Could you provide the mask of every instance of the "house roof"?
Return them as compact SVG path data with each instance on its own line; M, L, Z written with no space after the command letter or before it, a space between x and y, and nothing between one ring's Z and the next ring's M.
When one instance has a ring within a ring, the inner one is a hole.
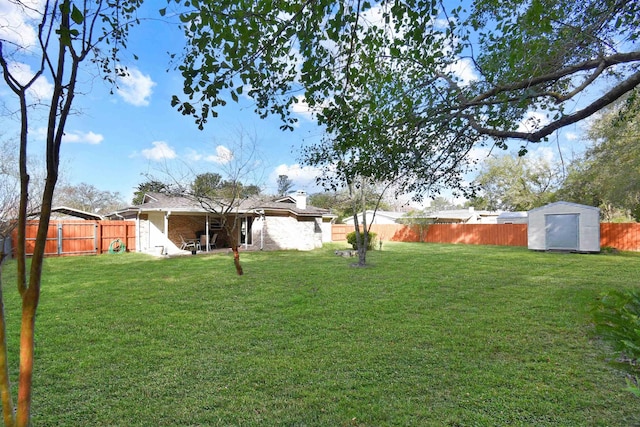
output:
M114 213L109 216L122 216L127 213L132 213L156 211L167 211L187 213L202 213L211 212L211 209L206 209L197 201L191 198L180 196L175 196L159 193L148 193L144 196L142 205L132 206ZM284 211L292 213L298 216L307 216L314 217L331 216L330 211L328 210L307 205L305 209L302 209L297 206L296 201L293 197L285 197L272 201L257 197L253 197L242 200L233 210L239 213L245 213L261 211L267 212ZM224 206L220 205L220 210L224 210ZM214 210L219 206L213 206Z
M332 216L329 210L307 205L305 209L298 208L296 204L288 202L282 201L273 201L271 202L267 201L259 204L253 209L257 210L272 211L288 211L297 215L304 216Z

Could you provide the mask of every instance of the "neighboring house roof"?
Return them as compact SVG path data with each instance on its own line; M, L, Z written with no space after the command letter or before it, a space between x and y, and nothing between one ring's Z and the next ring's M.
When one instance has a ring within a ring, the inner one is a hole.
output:
M385 219L389 222L398 223L403 223L410 222L411 219L426 219L435 222L451 221L460 222L469 222L473 219L478 221L484 218L496 218L499 213L491 211L477 210L470 208L469 209L449 210L436 211L432 212L409 215L405 212L377 211L375 222L380 222L379 219ZM353 224L353 217L343 219L344 223ZM367 218L370 218L373 212L372 210L366 210ZM362 218L362 213L359 213L357 217Z
M528 216L528 212L524 211L517 211L513 212L502 212L498 215L498 219L506 219L504 220L511 219L520 219L527 218Z
M52 208L52 214L59 214L74 217L80 218L86 220L102 220L103 216L73 208L62 206L58 207ZM40 214L40 212L36 212L31 216L36 216Z
M445 210L443 211L432 212L426 215L426 217L436 220L458 220L463 222L467 221L473 217L475 213L468 210Z
M378 222L381 220L386 220L390 222L398 222L396 221L402 217L407 214L403 212L387 211L383 211L379 210L375 212L375 216L374 221ZM344 218L343 223L348 224L352 224L354 220L352 216L347 218ZM374 214L374 210L366 210L367 219L371 218ZM362 219L363 213L362 212L358 213L358 218Z
M405 223L409 222L413 219L430 220L433 222L445 222L449 221L458 222L470 222L470 220L481 221L488 218L496 218L499 214L498 212L470 209L446 210L429 212L425 213L411 214L404 212L376 211L376 222L380 222L379 219L387 220L388 222L399 223ZM343 222L349 224L353 223L353 218L345 218ZM373 211L367 210L367 218L371 217ZM362 213L359 213L357 217L362 218Z
M472 208L467 209L445 210L428 213L425 217L438 221L445 221L449 220L453 221L468 222L473 218L479 219L484 218L495 218L500 214L497 212L480 210L476 210Z

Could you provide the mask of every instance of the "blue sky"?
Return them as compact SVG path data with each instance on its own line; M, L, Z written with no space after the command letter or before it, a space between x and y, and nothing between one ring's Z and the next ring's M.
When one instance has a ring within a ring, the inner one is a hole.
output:
M158 12L161 3L147 2L140 12L140 17L157 19L144 21L131 32L124 64L129 67L130 77L120 81L117 90L102 80L91 63L86 62L79 93L75 100L75 114L68 120L61 164L64 182L71 184L88 183L101 190L118 191L128 204L137 185L147 180L146 174L166 179L162 171L169 167L186 167L196 172L224 172L224 165L217 160L237 139L239 131L254 137L261 163L258 184L268 193L276 193L276 180L279 174L288 175L297 189L310 193L321 191L315 184L316 170L299 164L299 154L301 147L322 137L322 131L304 111L298 112L299 126L292 132L279 130L281 123L277 117L261 119L254 113L251 100L241 97L239 104L230 100L226 106L219 109L219 117L210 119L203 131L198 130L192 118L184 116L170 105L172 95L182 95L182 81L178 71L172 71L168 52L180 53L183 37L175 25L160 20ZM24 14L15 14L8 2L1 2L0 7L0 34L3 38L20 37L22 43L29 38L34 25ZM43 154L43 122L34 114L30 122L31 154ZM580 143L576 150L573 143L582 131L575 125L558 135L565 159L570 158L572 150L581 151ZM559 156L555 136L549 142L535 145L532 150L543 156ZM2 115L4 137L17 137L19 122ZM469 64L460 61L458 74L465 79L473 79ZM0 84L0 102L10 106L12 95ZM50 82L41 79L35 91L46 95ZM28 69L30 58L24 55L19 66ZM478 159L486 155L486 151L480 150L474 154ZM6 34L6 28L14 28L13 34ZM36 5L43 0L30 0Z
M130 77L122 80L111 95L112 87L98 76L92 64L85 64L80 93L74 100L75 112L69 119L61 152L63 177L69 184L88 183L102 190L118 191L128 203L137 185L145 181L147 173L162 178L165 167L189 168L196 172L210 171L223 173L224 166L216 161L225 148L231 148L240 133L255 141L260 161L259 185L268 193L275 193L277 175L286 174L294 183L294 187L309 192L319 191L315 184L316 170L300 165L298 152L303 144L319 140L323 133L305 112L298 113L299 125L293 132L280 130L281 121L275 117L262 120L254 113L251 100L242 97L238 103L231 101L219 110L219 117L210 119L204 130L200 131L191 117L184 116L170 105L172 95L182 95L182 81L178 71L172 71L168 52L180 53L182 34L175 26L161 21L146 20L132 30L125 62L129 69ZM44 149L43 118L33 114L30 125L31 153L40 156ZM23 34L27 34L30 22L25 17L10 13L8 4L0 5L0 19L9 22ZM2 138L18 137L19 123L16 119L3 116ZM158 10L160 3L149 2L141 12L141 16L159 18ZM0 101L11 106L13 97L5 86L0 85ZM50 81L40 81L37 90L45 96L50 87ZM23 58L23 66L28 66L30 58ZM140 59L134 61L133 53Z

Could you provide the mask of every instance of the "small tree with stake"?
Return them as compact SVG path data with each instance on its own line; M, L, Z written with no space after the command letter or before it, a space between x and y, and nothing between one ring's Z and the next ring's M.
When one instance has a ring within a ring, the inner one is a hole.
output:
M238 237L241 221L239 214L241 205L252 195L257 187L253 186L245 186L239 181L235 179L224 181L219 174L206 173L197 176L188 194L199 202L204 209L214 214L220 218L222 227L225 231L229 239L229 243L234 256L234 264L238 275L243 275L244 272L240 262L240 256L239 252L240 242Z
M240 260L239 250L240 246L239 234L241 223L240 210L246 210L250 208L250 198L256 199L260 192L260 188L256 185L245 184L250 180L257 180L256 172L259 168L260 163L257 155L255 137L249 139L244 131L238 131L238 138L232 150L221 150L225 155L218 159L221 169L225 176L210 172L197 175L188 188L179 188L178 192L196 200L204 209L220 218L224 229L229 239L229 243L234 256L234 264L238 275L243 275L244 273Z

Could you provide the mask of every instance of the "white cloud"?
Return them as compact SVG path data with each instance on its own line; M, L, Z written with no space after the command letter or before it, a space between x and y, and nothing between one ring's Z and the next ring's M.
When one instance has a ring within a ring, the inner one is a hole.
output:
M470 163L475 164L480 164L491 155L491 148L484 146L473 146L467 154L466 158Z
M121 96L124 101L135 106L145 106L149 105L149 98L152 93L152 89L156 84L149 75L145 75L136 68L128 68L127 70L128 76L118 78L118 83L117 94Z
M21 2L12 2L6 1L0 2L0 39L5 40L20 47L29 49L37 44L37 22L34 21L39 18L38 11L43 9L44 0L25 0Z
M322 109L324 105L322 105L313 109L308 104L303 96L298 96L295 98L299 101L292 104L290 108L292 112L299 115L308 120L313 121L315 112L316 112ZM326 100L324 104L329 103Z
M453 73L460 81L463 85L467 85L479 78L475 71L473 64L471 60L467 58L462 58L447 67L447 71Z
M77 131L65 131L62 140L63 143L78 143L83 144L98 145L104 140L104 136L91 131L87 132ZM47 127L40 127L38 128L30 129L29 132L36 140L45 140L47 137Z
M533 132L540 129L545 125L549 123L548 117L543 113L530 111L525 116L520 122L517 131L520 132Z
M580 138L578 134L574 132L569 132L569 131L565 133L565 135L566 139L570 141L576 141Z
M274 188L279 175L286 175L293 183L292 190L305 190L309 193L321 191L323 190L316 184L316 178L322 174L322 171L318 168L310 166L302 166L296 163L291 165L283 164L276 167L269 177L269 183L274 183Z
M185 158L190 161L197 162L203 159L203 155L192 149L187 149L187 154L186 152Z
M210 154L202 153L192 149L188 149L185 158L190 161L195 162L203 161L223 165L230 163L234 158L234 154L232 150L223 145L218 145L215 149L215 154Z
M531 150L527 155L531 158L533 162L542 162L551 163L557 161L558 157L557 149L550 147L541 146L537 146Z
M216 148L216 154L214 155L205 156L204 159L206 161L221 164L227 164L233 160L234 156L233 151L226 147L222 145L218 145Z
M176 153L166 142L162 141L156 141L152 142L153 148L147 149L142 149L142 154L145 158L156 161L160 161L166 159L172 159L176 157Z
M87 132L73 131L71 132L65 132L62 141L66 143L85 143L89 144L94 145L100 144L104 139L103 135L95 133L91 131Z
M29 96L32 100L39 101L50 98L53 91L53 85L46 78L41 76L31 85L27 92ZM27 84L33 77L35 73L28 64L17 62L12 62L7 65L12 76L22 85Z

